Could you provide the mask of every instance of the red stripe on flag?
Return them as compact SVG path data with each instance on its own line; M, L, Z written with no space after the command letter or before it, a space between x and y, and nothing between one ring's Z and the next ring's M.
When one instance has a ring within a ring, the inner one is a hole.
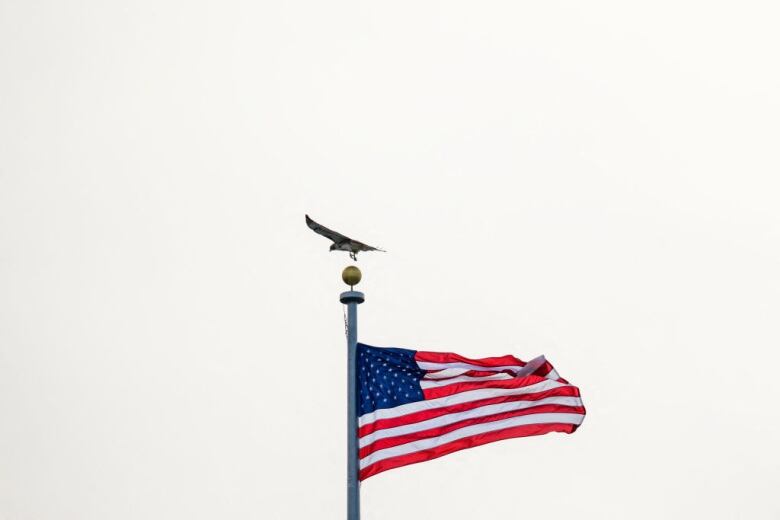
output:
M553 366L547 361L545 361L539 368L535 370L532 374L537 376L544 377L548 374L553 370Z
M456 383L444 386L425 389L423 391L424 399L429 400L444 397L458 393L474 390L479 390L493 388L521 388L549 380L538 376L530 375L529 376L488 381L480 381Z
M544 361L546 362L531 374L536 375L542 377L547 377L548 375L554 368L550 362ZM559 376L556 380L563 383L568 384L568 381L560 377Z
M361 470L359 476L361 481L386 470L430 460L461 450L505 439L538 435L554 432L573 433L576 429L577 425L558 423L549 423L517 426L495 431L487 432L455 441L430 449L390 458L379 461Z
M435 352L417 351L415 355L415 361L438 363L466 363L485 367L502 366L525 366L525 362L513 356L508 355L497 357L492 357L477 359L471 359L454 353L444 352Z

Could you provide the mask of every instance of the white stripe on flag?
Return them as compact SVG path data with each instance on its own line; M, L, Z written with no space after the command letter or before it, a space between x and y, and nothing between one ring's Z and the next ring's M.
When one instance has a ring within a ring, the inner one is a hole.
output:
M421 388L424 389L440 387L463 382L473 382L495 380L511 379L515 377L505 373L501 373L489 376L461 376L448 379L432 381L422 380L420 382Z
M485 366L459 362L447 363L438 363L421 361L417 361L417 365L424 370L438 370L462 368L462 369L484 371L494 371L498 372L507 370L516 371L523 367L519 365L495 366Z
M427 373L424 377L424 379L444 379L459 376L470 371L467 369L461 369L454 368L450 369L446 369L438 371L434 371Z

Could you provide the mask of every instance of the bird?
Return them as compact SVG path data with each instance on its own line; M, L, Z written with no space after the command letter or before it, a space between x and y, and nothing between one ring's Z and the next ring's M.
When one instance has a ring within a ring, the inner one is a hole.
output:
M316 222L307 215L305 217L307 226L315 232L333 241L333 243L330 247L329 251L348 251L351 258L356 261L358 252L365 251L374 251L387 252L383 250L350 238L340 233L334 231Z

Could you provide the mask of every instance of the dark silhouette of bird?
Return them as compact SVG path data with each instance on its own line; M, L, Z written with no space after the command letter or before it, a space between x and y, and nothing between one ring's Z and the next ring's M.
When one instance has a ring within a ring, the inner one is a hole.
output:
M357 261L357 253L363 251L374 251L387 252L381 249L373 247L359 241L350 238L344 235L319 224L312 219L307 215L305 215L307 226L315 232L333 241L333 243L330 247L330 251L348 251L350 256L353 260Z

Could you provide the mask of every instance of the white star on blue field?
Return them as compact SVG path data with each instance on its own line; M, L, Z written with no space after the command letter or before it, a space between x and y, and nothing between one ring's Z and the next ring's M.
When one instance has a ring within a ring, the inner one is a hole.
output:
M357 347L357 368L359 395L358 415L362 415L383 408L390 408L412 402L424 400L423 393L419 382L427 372L419 368L414 358L416 351L398 348L384 348L374 347L359 343Z

